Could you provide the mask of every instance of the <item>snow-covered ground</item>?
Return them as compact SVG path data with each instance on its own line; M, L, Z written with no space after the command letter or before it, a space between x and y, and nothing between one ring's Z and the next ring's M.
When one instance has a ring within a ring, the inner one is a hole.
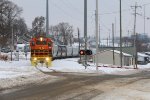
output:
M36 73L40 71L46 72L50 72L54 71L59 72L72 72L89 73L98 73L109 74L113 74L117 72L120 72L129 70L133 70L134 69L129 69L113 68L105 67L101 67L97 68L100 70L96 71L96 69L95 65L91 63L90 66L87 66L86 70L85 67L81 64L78 63L78 59L80 58L68 58L70 59L66 59L56 60L52 62L52 66L48 68L47 69L45 65L38 64L37 68L36 68L33 66L31 66L30 60L27 60L23 59L25 60L13 61L0 61L0 79L8 78L12 78L25 75L29 76L30 75ZM145 67L144 65L143 68L145 68ZM147 68L148 68L148 66L146 67ZM141 66L140 68L142 68Z
M55 79L59 79L59 78L52 76L44 74L43 72L54 72L52 71L61 72L70 72L81 73L85 73L106 74L122 74L132 72L130 73L137 72L137 69L132 69L118 68L100 67L99 67L97 72L95 65L92 63L88 63L91 65L86 68L81 64L78 63L79 58L72 58L66 59L56 60L52 62L52 66L48 68L45 67L39 64L37 68L32 66L31 65L29 58L29 55L27 60L26 60L24 55L20 55L20 57L19 61L0 61L0 88L10 88L11 86L15 86L15 84L22 85L20 84L24 84L28 82L35 83L33 82L37 81L37 80L42 82L43 81L47 78ZM146 65L137 66L141 69L150 68L150 64Z

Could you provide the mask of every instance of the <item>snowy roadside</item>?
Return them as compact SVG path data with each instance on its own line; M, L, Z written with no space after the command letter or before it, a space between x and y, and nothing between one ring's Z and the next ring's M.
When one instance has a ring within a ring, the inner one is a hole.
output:
M133 66L128 66L128 68L125 68L126 66L122 68L112 68L111 66L105 67L98 67L98 72L96 69L96 65L93 63L87 63L91 66L87 66L86 70L85 67L81 64L78 63L78 59L80 58L70 58L68 59L58 60L54 61L52 65L52 69L57 70L55 71L66 72L72 72L83 73L87 73L91 74L89 73L102 74L107 74L122 75L127 75L132 74L145 70L150 70L150 64L144 65L138 65L138 69L134 69Z
M59 80L61 79L55 76L47 75L41 72L34 67L30 65L30 61L26 60L21 60L19 61L12 61L14 62L9 61L5 62L6 61L0 61L0 90L7 89L14 87L18 87L20 86L32 84L32 85L37 84L43 84L47 82L49 79L52 82L58 80Z
M33 73L35 74L25 75L21 75L17 77L12 78L8 78L0 79L0 90L4 90L9 89L15 87L15 88L20 87L24 88L22 87L27 86L31 85L34 86L32 85L37 85L46 84L46 82L50 82L48 83L53 82L54 82L59 80L63 78L59 78L54 76L47 75L40 73Z
M81 64L78 63L78 58L70 58L68 59L56 60L52 62L52 67L49 68L43 67L39 65L38 68L31 66L29 59L27 60L23 59L18 61L10 61L4 62L6 61L0 61L0 90L3 89L8 89L8 88L20 86L28 84L43 84L47 82L52 82L57 81L62 79L62 77L58 77L42 73L45 72L65 72L72 73L89 74L99 74L97 75L106 74L114 74L121 75L132 74L142 70L148 69L150 65L150 64L143 66L139 66L140 70L119 68L99 67L99 69L97 72L95 66L92 62L85 70L85 67Z

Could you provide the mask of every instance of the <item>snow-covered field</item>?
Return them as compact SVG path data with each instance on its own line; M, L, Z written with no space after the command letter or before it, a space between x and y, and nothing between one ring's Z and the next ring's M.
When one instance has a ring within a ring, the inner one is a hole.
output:
M54 72L52 71L59 72L69 72L80 73L84 73L107 74L120 74L131 73L139 71L139 69L142 69L149 68L150 64L141 66L140 65L138 70L136 69L115 68L103 67L99 67L97 72L95 65L92 63L90 63L90 67L89 65L85 70L85 67L81 64L78 63L79 58L73 58L58 60L53 61L51 67L47 68L39 64L37 68L32 66L31 65L29 58L26 60L23 55L21 56L19 61L0 61L0 89L7 88L9 88L13 86L25 84L29 82L35 84L36 81L41 82L42 82L48 78L52 79L50 80L60 79L57 77L52 76L42 73L45 72Z

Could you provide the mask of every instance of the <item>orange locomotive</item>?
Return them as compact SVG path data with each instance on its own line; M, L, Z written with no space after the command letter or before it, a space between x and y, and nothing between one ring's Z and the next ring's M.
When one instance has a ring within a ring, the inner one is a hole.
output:
M51 66L52 58L52 51L53 43L51 39L50 38L42 37L44 36L40 36L36 38L32 38L30 42L31 53L31 57L30 61L31 59L31 63L33 66L37 66L38 63L44 64L48 67Z

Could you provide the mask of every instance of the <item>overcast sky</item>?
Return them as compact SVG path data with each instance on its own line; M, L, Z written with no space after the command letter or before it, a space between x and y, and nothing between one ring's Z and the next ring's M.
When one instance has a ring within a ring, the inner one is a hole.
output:
M56 25L61 22L67 22L74 27L74 35L76 35L77 31L77 27L79 27L81 31L82 36L83 34L83 26L84 20L83 22L84 14L84 0L49 0L49 24L52 25ZM112 23L115 23L115 18L116 20L116 36L119 36L119 1L121 0L99 0L99 6L100 24L101 28L100 29L101 34L101 38L105 38L108 37L111 32ZM132 13L133 13L133 9L131 9L131 6L134 6L136 1L140 7L141 5L142 7L143 8L138 8L137 11L138 13L143 15L144 9L143 5L146 4L146 14L147 17L150 17L150 4L150 0L122 0L122 14L123 32L123 36L133 34L132 33L133 29L133 21L134 21ZM10 0L12 1L19 6L23 8L23 12L21 16L24 18L29 28L31 28L33 19L38 16L46 16L45 12L46 6L46 0ZM88 4L88 36L92 36L95 35L95 1L97 0L87 0ZM143 33L144 31L144 17L142 16L137 16L137 29L136 29L138 33ZM146 20L146 33L150 33L150 20ZM129 34L128 34L128 30L129 30Z

